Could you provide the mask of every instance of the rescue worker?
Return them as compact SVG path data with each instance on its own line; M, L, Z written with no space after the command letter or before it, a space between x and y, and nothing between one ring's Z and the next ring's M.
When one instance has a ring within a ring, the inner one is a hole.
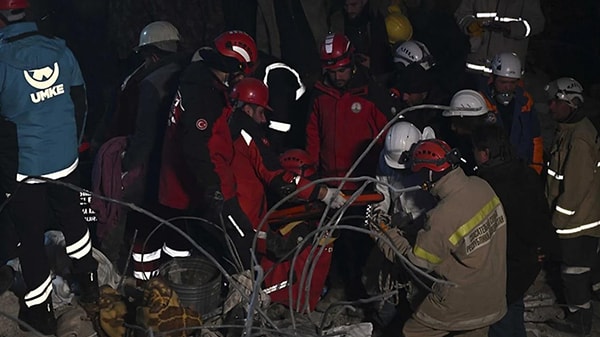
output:
M435 206L436 201L431 194L420 189L412 191L400 191L404 189L419 186L420 182L417 175L410 171L409 159L412 146L422 139L430 139L435 138L435 132L429 127L425 127L422 133L414 124L401 120L390 127L387 133L383 150L380 154L376 179L387 184L376 184L376 190L384 196L383 201L373 206L367 213L370 220L381 218L388 219L413 239L419 229L421 229L425 219L425 213ZM363 277L366 287L370 294L374 295L394 290L403 291L404 286L408 281L408 276L397 266L388 261L378 248L374 247L365 268ZM383 329L389 325L396 314L398 305L410 306L400 295L380 303L374 308L375 313L373 318L377 328ZM381 280L392 280L390 283Z
M518 160L515 155L507 136L502 128L496 125L487 125L476 128L471 134L475 160L478 166L477 175L488 182L498 196L504 208L507 224L507 277L506 298L508 307L507 314L499 321L490 326L489 337L526 336L524 321L524 307L523 298L526 292L534 282L541 269L541 264L538 260L540 248L544 248L543 253L549 252L548 246L551 242L552 230L550 224L550 214L545 197L542 183L533 170Z
M493 124L495 121L494 114L489 111L485 100L481 94L473 90L465 89L456 93L453 97L450 104L450 109L443 111L442 115L450 119L450 127L452 132L445 135L445 141L458 149L461 154L461 167L467 175L473 175L477 169L472 147L472 143L470 137L472 131L486 124Z
M450 95L442 90L437 83L436 73L437 63L434 57L422 42L411 40L398 45L394 52L394 60L396 68L393 80L390 85L392 95L399 101L395 110L400 111L404 108L427 104L447 105L450 100ZM403 117L420 129L430 126L435 131L439 138L443 138L449 131L449 122L442 117L439 109L420 109L404 112Z
M466 88L465 63L469 48L469 41L458 26L454 18L453 13L448 10L446 3L427 0L411 0L402 2L406 5L405 15L409 18L414 31L412 39L424 43L435 57L437 65L435 69L436 77L436 83L445 92L451 95L459 90ZM455 1L452 6L457 6Z
M315 86L310 115L307 127L307 151L318 165L321 177L343 177L355 160L366 146L365 142L371 141L385 125L391 114L388 97L386 91L371 80L365 67L355 62L354 55L354 50L350 42L344 35L332 34L327 36L321 47L321 59L324 76ZM366 171L356 172L355 175L367 174L373 176L375 168L371 165ZM357 184L345 182L344 189L356 189ZM374 157L380 152L372 150Z
M500 53L495 56L492 62L492 72L488 84L481 91L488 105L490 111L494 112L496 123L502 126L508 134L512 145L516 147L516 156L540 173L543 166L543 143L540 124L537 113L534 108L534 102L532 96L524 88L520 82L522 74L522 64L517 55L513 53Z
M159 192L159 203L174 209L184 210L207 219L223 227L234 243L240 258L241 268L248 269L251 263L250 244L244 237L254 235L250 221L241 209L236 196L236 184L231 165L233 154L233 144L227 122L231 114L228 95L229 87L251 72L251 68L247 66L256 60L256 47L253 41L233 31L227 31L215 38L212 47L203 47L196 51L189 66L182 73L178 90L170 112L163 146ZM222 232L211 225L203 224L190 226L191 234L202 245L218 257L231 258L232 255L224 250L227 245Z
M416 243L412 246L397 228L384 229L378 244L388 259L396 261L396 251L404 255L416 266L432 271L447 283L436 282L431 291L403 327L403 335L407 337L420 336L441 336L450 335L487 336L488 326L502 318L506 312L505 288L506 284L506 217L499 199L489 185L483 180L475 176L467 177L458 165L460 158L459 152L440 140L432 139L418 142L411 154L411 170L421 175L423 184L440 201L428 214L424 228L417 234Z
M274 150L280 153L290 148L303 147L305 141L304 130L306 117L304 113L306 102L305 95L306 87L298 71L279 59L260 50L255 50L253 38L241 30L228 31L230 39L238 40L251 50L249 54L254 56L247 60L240 59L246 70L246 74L261 80L269 87L269 104L274 110L267 111L268 129L267 136Z
M391 72L393 68L391 51L389 45L384 16L377 10L376 6L372 6L368 0L345 0L342 8L332 13L329 18L330 26L330 31L334 33L344 34L351 42L355 49L355 54L359 62L368 68L373 75L378 78Z
M243 210L250 220L256 230L267 209L266 198L263 185L266 185L281 198L295 191L297 186L302 187L307 185L311 182L282 168L277 155L270 149L270 144L265 135L264 127L267 122L265 115L266 111L272 109L268 104L269 91L266 85L257 79L247 78L240 81L233 89L230 95L233 111L229 124L234 146L234 154L232 166L237 185L237 197ZM339 208L345 201L339 193L335 193L335 188L329 188L322 185L301 190L299 197L305 200L321 200L329 204L334 208Z
M116 119L133 119L134 123L121 159L121 178L126 179L129 171L138 167L144 167L144 174L128 184L124 197L126 201L138 204L163 218L169 219L181 214L158 204L158 190L161 152L169 109L178 86L180 74L189 62L190 55L178 52L180 37L178 30L168 21L155 21L144 27L140 33L138 46L134 50L144 58L144 63L129 76L122 85L124 98L120 101L131 103L119 106ZM151 277L157 275L160 264L164 262L164 257L185 257L190 255L189 243L180 236L167 228L153 235L144 246L145 241L155 227L147 216L137 212L128 212L127 219L129 230L138 229L138 234L132 252L134 277L139 280L147 280ZM104 250L112 254L120 253L123 243L124 228L107 232L109 239L102 241Z
M301 78L299 72L279 59L263 52L259 51L255 67L251 76L261 80L267 85L269 92L269 105L273 110L267 112L268 128L267 133L267 137L274 151L281 153L290 148L297 148L305 146L305 138L306 114L308 101L304 82Z
M398 189L420 185L420 182L415 180L415 175L407 170L410 151L413 145L422 139L435 139L435 132L429 127L425 127L422 133L414 124L401 120L393 125L388 131L385 140L384 149L380 154L376 178L381 181L393 186L396 190L384 185L377 184L375 189L384 196L384 200L375 206L375 212L379 211L402 218L407 218L409 222L421 220L427 211L432 208L435 202L429 193L420 190L409 192L397 192Z
M342 34L329 34L323 42L320 48L323 77L315 86L307 128L307 151L313 161L318 164L320 178L344 177L354 162L386 124L391 113L391 104L387 108L390 98L386 90L376 84L369 76L367 68L355 62L354 50L349 40ZM336 242L334 253L333 270L330 274L333 278L328 297L317 306L317 310L325 310L332 303L331 299L338 300L343 297L358 298L365 295L359 276L372 240L368 236L352 231L342 231L341 236ZM355 171L352 176L375 176L375 166L370 163L376 162L381 147L383 138L375 145ZM357 190L359 183L344 182L343 190ZM355 208L351 211L364 216L364 209ZM329 186L339 186L339 182L331 182Z
M590 334L593 316L592 299L592 292L600 288L600 272L597 268L597 250L600 234L600 209L597 204L600 197L600 140L598 132L581 108L584 102L583 88L579 82L572 78L563 77L549 83L545 88L549 101L550 115L558 124L555 140L552 146L551 155L547 171L546 195L552 214L552 223L558 235L562 253L562 263L561 274L566 302L568 306L566 318L563 322L550 322L551 326L557 330L579 334Z
M18 138L18 169L15 179L19 184L9 191L10 197L8 209L21 243L18 252L26 288L24 297L20 299L19 318L43 334L50 335L56 334L56 323L52 303L52 282L49 263L44 246L44 238L49 212L56 214L66 239L66 253L72 260L72 273L81 290L79 301L97 325L97 301L99 297L97 275L97 262L92 256L91 237L79 204L79 192L46 180L52 180L79 185L78 156L78 133L82 133L84 116L86 112L86 96L83 78L77 61L62 39L47 37L38 32L36 23L26 22L25 11L29 6L26 0L0 0L0 33L4 39L0 51L0 71L3 75L0 93L1 117L15 124Z
M267 271L280 259L288 260L291 256L286 256L310 231L307 224L296 225L286 234L285 238L266 223L260 228L258 227L267 211L267 192L273 193L280 199L300 188L297 199L308 201L321 200L334 209L341 207L346 200L334 188L321 184L315 185L303 175L283 168L276 153L271 149L264 130L267 123L266 111L272 109L268 104L270 91L265 84L255 78L247 78L240 81L233 89L230 95L233 110L229 124L233 141L234 151L233 159L231 164L237 184L236 195L239 201L241 208L248 217L258 235L258 258ZM281 275L281 268L285 269L283 275L288 279L290 265L276 265L273 273ZM313 308L322 289L322 283L320 288L310 290L317 295L312 297ZM279 296L287 301L287 287L283 287ZM298 263L304 265L306 258L303 254ZM297 279L286 284L290 286L301 280ZM324 280L325 274L320 276Z
M538 0L462 0L454 14L460 29L469 37L470 51L467 56L466 69L474 75L476 83L484 83L488 74L492 73L493 68L490 64L495 55L507 51L515 52L519 57L520 64L525 64L529 38L544 31L545 19Z

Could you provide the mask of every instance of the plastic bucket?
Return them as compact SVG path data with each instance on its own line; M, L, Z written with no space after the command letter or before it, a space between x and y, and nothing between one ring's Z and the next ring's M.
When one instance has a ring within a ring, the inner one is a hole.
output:
M205 316L218 307L221 303L221 293L222 279L220 271L209 261L200 257L190 257L188 258L176 258L164 264L160 268L160 274L167 282L172 289L178 294L181 304L190 308Z

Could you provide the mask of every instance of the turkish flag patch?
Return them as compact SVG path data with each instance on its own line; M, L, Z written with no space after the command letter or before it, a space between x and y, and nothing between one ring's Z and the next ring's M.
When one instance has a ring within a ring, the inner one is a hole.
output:
M196 125L197 129L202 130L200 131L206 130L208 126L208 122L204 119L199 119L196 121Z

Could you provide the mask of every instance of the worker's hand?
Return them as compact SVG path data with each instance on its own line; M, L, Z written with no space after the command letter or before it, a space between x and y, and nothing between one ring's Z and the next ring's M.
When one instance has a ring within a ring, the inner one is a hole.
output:
M296 190L296 184L292 181L286 181L286 173L283 173L273 178L269 186L273 191L275 191L280 198L283 198L292 193Z
M382 236L389 240L384 240L383 238L379 238L377 241L378 246L387 259L393 262L396 255L396 251L389 245L390 240L393 245L401 254L405 254L410 248L410 245L406 238L402 237L402 232L398 229L394 228L390 228L388 231L381 232Z
M412 215L404 212L397 212L391 216L391 220L390 222L391 226L397 228L401 229L407 227L413 220Z
M470 37L479 37L483 35L484 28L484 22L481 20L474 20L474 21L470 23L467 27L467 31Z
M336 188L326 187L326 192L324 196L321 200L322 201L328 205L333 209L337 209L341 207L342 207L346 200L343 193Z
M385 231L388 229L391 222L391 218L389 214L381 209L376 208L369 212L367 216L367 225L371 230L380 231Z

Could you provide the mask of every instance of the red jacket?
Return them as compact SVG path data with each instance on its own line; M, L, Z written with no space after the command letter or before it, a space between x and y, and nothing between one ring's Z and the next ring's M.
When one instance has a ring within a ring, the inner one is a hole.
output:
M236 184L231 167L233 156L233 145L227 121L231 113L227 98L227 88L221 84L202 61L192 63L183 73L179 90L173 103L164 140L160 181L159 200L161 204L178 209L194 208L200 205L206 192L217 189L221 191L225 200L235 197Z
M287 171L282 168L276 154L271 148L262 127L242 111L234 111L230 121L230 126L234 147L234 155L232 163L232 167L237 184L237 195L241 208L248 217L256 231L259 224L267 210L266 189L270 187L277 194L279 189L282 185L295 183L300 188L309 184L309 180L299 177L295 177L293 173ZM312 186L299 192L298 198L308 200L315 200L319 189ZM266 226L260 231L266 231Z
M319 81L315 86L317 92L312 104L312 108L307 125L307 151L310 155L319 165L321 177L343 177L358 157L389 120L371 98L372 90L379 90L371 84L367 77L357 73L349 83L349 87L345 92L328 85L325 81ZM354 171L353 176L369 175L374 177L378 154L381 150L385 134L377 142L378 146L373 147L358 169ZM355 189L358 185L354 183L344 183L344 189Z

